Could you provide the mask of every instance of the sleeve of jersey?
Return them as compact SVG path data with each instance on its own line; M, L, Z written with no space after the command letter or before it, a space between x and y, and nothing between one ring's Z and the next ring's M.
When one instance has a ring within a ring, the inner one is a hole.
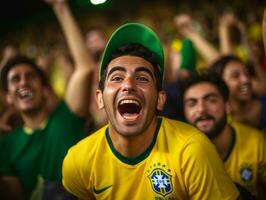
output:
M87 200L92 198L91 193L87 190L83 180L80 173L79 169L77 165L77 162L75 158L75 153L73 148L69 150L68 153L64 159L63 163L62 172L62 182L65 189L80 199L85 199Z
M184 181L189 194L189 198L194 200L203 199L228 200L234 200L239 197L239 193L237 189L225 171L223 164L214 146L205 136L199 134L194 136L185 144L183 151L181 163L181 167Z
M264 136L262 141L260 153L260 159L259 174L260 179L261 177L261 181L263 184L265 188L266 186L266 137L264 133L263 136Z

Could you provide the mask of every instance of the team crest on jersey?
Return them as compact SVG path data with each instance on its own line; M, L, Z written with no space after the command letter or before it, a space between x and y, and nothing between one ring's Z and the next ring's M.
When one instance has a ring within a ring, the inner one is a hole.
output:
M156 165L155 163L156 167L151 170L147 170L150 172L148 176L149 179L153 190L164 197L169 194L173 191L172 178L172 176L168 173L166 172L165 165ZM168 168L169 172L171 171ZM161 166L160 168L157 166Z
M250 182L252 180L253 176L253 174L252 167L246 164L242 166L240 170L240 175L241 179L245 182Z

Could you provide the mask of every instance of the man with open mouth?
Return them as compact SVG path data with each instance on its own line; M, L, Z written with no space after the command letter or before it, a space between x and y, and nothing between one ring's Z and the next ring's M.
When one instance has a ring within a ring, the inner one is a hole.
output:
M136 200L147 199L237 199L240 194L223 168L223 164L214 147L206 136L188 124L157 116L158 112L162 110L166 97L165 93L162 89L162 84L164 69L164 55L161 43L157 35L148 27L139 23L127 23L118 28L111 36L104 51L100 68L100 77L99 88L96 92L98 107L106 111L108 119L108 124L78 143L69 150L63 164L63 184L68 191L72 193L80 199L132 199Z
M8 61L1 69L1 86L5 93L8 103L14 107L19 113L23 121L23 125L17 128L0 140L0 187L5 186L6 190L0 189L8 194L8 199L17 200L26 200L31 199L35 200L76 199L73 195L68 193L62 185L62 165L63 159L69 148L81 139L85 137L85 120L88 113L88 103L90 99L90 94L92 75L94 70L92 57L88 54L80 54L78 49L85 48L83 40L78 40L70 50L78 55L74 59L74 70L69 80L66 90L64 100L59 102L52 108L46 104L51 98L48 94L51 90L45 75L35 61L27 57L21 56L16 57ZM78 30L74 29L75 25L70 22L68 24L77 37L82 34ZM1 200L4 194L0 194ZM68 17L70 16L63 12Z

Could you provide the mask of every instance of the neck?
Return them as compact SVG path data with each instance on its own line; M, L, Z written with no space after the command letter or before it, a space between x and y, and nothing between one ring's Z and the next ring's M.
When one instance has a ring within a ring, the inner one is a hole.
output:
M25 113L21 113L22 118L25 126L32 129L39 128L43 121L44 122L48 117L48 112L46 108L44 107L39 110L34 112L29 113L23 112Z
M214 143L219 154L223 161L226 158L230 150L230 147L233 141L233 135L231 127L227 124L220 134L211 141Z
M154 118L148 127L141 133L135 136L126 137L122 135L115 131L115 129L110 126L109 127L110 138L111 138L114 148L122 155L129 158L133 158L136 157L142 153L149 147L153 140L154 136L156 132L157 124L157 119L155 116Z

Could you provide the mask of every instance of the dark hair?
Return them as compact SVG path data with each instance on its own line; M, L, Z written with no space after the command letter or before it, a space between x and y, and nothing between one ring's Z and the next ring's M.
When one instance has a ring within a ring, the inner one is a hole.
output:
M190 77L184 82L182 89L182 100L184 97L184 95L186 91L187 90L192 86L200 83L205 82L209 83L215 86L223 97L225 101L228 101L229 97L229 90L226 84L217 74L210 71L204 71L200 73L198 72L192 73Z
M129 43L131 44L127 44L120 47L115 51L112 54L109 62L114 59L121 56L128 55L137 56L142 58L146 60L152 64L154 68L155 77L156 81L156 87L158 91L161 91L162 89L162 80L159 69L159 63L156 59L156 58L155 54L145 47L143 45L134 43ZM98 86L101 91L105 90L104 89L105 81L107 73L107 67L104 67L104 70L102 75L100 78L99 84Z
M217 74L221 77L223 76L223 73L225 68L228 63L233 61L243 63L243 61L238 57L234 55L225 55L227 56L223 56L214 62L209 68L211 71Z
M5 65L2 67L0 75L1 82L1 86L4 91L8 91L8 82L7 77L10 70L17 65L21 64L25 64L33 68L37 73L40 77L43 84L46 85L48 84L47 79L43 71L37 65L33 60L25 56L18 56L16 57L11 59L7 61Z

